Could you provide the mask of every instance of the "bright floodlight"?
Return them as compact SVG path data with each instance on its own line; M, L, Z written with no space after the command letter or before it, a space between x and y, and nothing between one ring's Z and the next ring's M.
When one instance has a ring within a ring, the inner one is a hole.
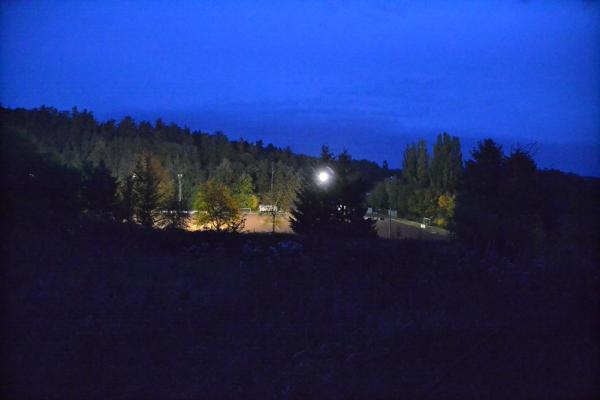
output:
M320 183L324 184L328 182L330 178L330 176L329 172L325 171L320 171L317 176L318 179Z

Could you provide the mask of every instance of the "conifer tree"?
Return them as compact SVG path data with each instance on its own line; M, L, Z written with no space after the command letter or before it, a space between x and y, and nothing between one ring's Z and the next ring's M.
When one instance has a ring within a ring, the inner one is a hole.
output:
M135 212L135 204L133 187L134 185L134 176L129 176L119 181L118 198L117 208L118 214L119 221L134 222Z
M298 192L295 207L292 211L290 220L292 228L296 233L305 234L332 234L338 236L352 236L357 237L374 235L373 221L365 220L366 206L365 198L367 186L361 176L353 170L350 156L345 150L338 157L333 169L333 176L330 181L325 184L320 184L311 176L306 177L304 183Z
M84 208L89 212L111 218L115 210L117 185L116 178L113 177L102 160L98 166L94 167L89 164L84 165L83 171L84 179L82 183L81 195L84 203Z
M295 207L291 210L290 225L294 232L298 234L316 234L330 232L332 225L332 214L335 208L332 196L321 187L318 186L312 177L306 176L304 180L303 184L297 193Z
M160 220L160 209L165 207L167 202L174 194L173 183L165 169L163 168L158 160L146 154L138 163L133 176L133 188L135 203L135 211L138 222L145 226L152 227Z
M334 161L335 157L333 153L330 150L329 146L325 145L322 145L321 150L320 157L321 161L325 162L326 163Z
M516 251L530 250L540 243L544 235L539 214L541 206L537 184L537 168L530 154L520 149L513 151L509 157L505 156L500 146L490 139L485 139L472 153L472 160L467 161L463 182L456 204L456 232L458 237L466 243L483 247L491 245L504 254L512 254Z

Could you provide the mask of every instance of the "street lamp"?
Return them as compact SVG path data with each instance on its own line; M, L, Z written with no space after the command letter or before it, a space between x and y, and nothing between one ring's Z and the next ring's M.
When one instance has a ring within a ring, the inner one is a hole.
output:
M334 176L333 171L330 167L326 167L317 171L315 176L316 180L316 181L319 185L324 186L328 185L332 180Z
M319 172L318 176L317 176L320 183L326 183L330 178L330 176L328 172L326 171L323 171Z

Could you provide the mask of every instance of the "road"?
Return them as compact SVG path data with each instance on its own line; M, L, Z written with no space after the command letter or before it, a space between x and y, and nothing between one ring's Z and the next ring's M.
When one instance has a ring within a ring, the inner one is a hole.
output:
M392 218L391 223L391 239L404 239L408 238L413 239L442 240L447 240L449 236L449 232L441 228L429 226L424 229L420 227L420 223L399 218ZM377 220L376 225L376 229L379 236L383 238L390 238L390 222L388 217L383 220Z

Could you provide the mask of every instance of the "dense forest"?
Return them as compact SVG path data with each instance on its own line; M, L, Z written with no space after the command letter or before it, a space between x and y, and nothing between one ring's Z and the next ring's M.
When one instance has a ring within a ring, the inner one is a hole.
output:
M38 152L47 154L60 164L80 170L87 165L96 166L103 163L118 181L123 182L135 171L136 165L144 155L150 154L165 168L174 183L178 174L182 174L183 197L187 208L191 208L199 186L210 178L230 186L237 184L250 184L253 193L262 200L271 190L272 171L277 182L288 180L290 176L310 170L315 164L316 158L293 153L290 148L281 149L270 144L265 145L261 140L251 143L243 139L231 140L222 132L211 134L179 127L175 124L165 124L160 118L153 124L147 121L135 122L130 116L118 121L98 122L91 112L74 108L70 111L59 111L53 108L43 107L33 110L0 108L1 131L16 133L34 144ZM353 165L370 181L374 182L387 176L389 172L375 163L364 160L352 160Z

